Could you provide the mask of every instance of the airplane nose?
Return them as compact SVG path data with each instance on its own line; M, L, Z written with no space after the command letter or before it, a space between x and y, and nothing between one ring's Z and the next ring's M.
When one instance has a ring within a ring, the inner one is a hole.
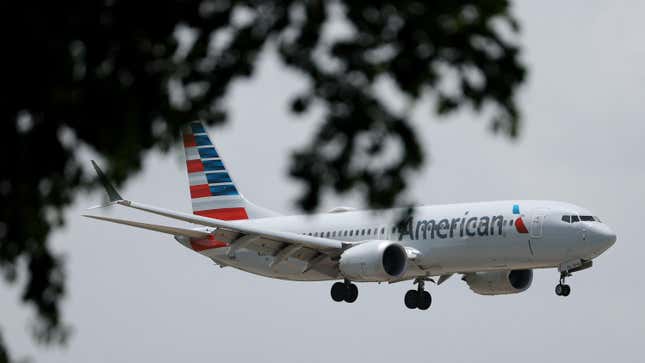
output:
M607 227L608 232L606 236L606 240L608 245L607 247L611 247L616 241L617 240L617 236L615 232L608 228Z
M603 225L595 229L594 234L594 244L604 251L610 247L615 243L617 238L616 233L607 226Z

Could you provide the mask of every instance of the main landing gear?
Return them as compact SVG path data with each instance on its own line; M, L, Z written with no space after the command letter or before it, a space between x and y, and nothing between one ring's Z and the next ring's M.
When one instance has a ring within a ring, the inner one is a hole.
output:
M424 290L425 281L428 281L424 278L417 278L413 283L418 285L417 290L409 290L405 295L404 302L406 307L410 309L414 309L427 310L431 306L432 300L430 293Z
M556 295L565 297L569 295L571 291L571 289L569 285L565 284L565 278L569 276L571 276L571 274L565 271L561 272L559 284L555 286L555 291Z
M344 282L337 282L332 285L331 292L331 296L333 300L337 302L344 301L349 303L353 303L357 299L358 295L358 287L345 278Z

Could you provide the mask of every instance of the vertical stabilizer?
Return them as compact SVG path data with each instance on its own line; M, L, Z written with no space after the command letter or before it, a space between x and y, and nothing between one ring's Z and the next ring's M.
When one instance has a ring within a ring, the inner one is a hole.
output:
M268 217L278 214L257 206L245 199L234 182L225 166L221 156L215 148L202 122L192 122L183 130L183 140L187 166L188 178L193 214L223 220L238 220Z

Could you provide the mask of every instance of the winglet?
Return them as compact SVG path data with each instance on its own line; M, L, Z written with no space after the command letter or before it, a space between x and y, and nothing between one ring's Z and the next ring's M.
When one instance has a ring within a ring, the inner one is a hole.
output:
M110 203L124 200L99 167L94 160L90 160L98 176L99 180L105 189L107 193Z

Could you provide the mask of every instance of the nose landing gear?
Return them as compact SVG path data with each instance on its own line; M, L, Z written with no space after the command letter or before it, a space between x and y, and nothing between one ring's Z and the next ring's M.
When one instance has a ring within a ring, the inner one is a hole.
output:
M432 299L430 293L424 290L425 281L433 281L425 278L417 278L413 283L418 285L417 290L410 290L405 294L404 301L406 307L410 309L414 309L427 310L431 305Z
M331 296L333 300L337 302L344 301L349 303L353 303L357 299L358 295L358 287L345 278L344 282L337 282L332 285L331 292Z
M571 289L569 285L565 284L565 278L569 276L571 276L571 274L565 271L561 272L559 284L555 286L555 292L557 296L561 296L565 297L570 295Z

